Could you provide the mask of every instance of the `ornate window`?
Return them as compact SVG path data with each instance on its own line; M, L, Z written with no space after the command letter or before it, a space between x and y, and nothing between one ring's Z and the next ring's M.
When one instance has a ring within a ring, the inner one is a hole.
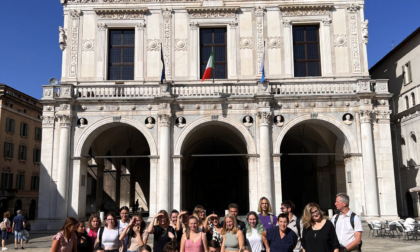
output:
M113 29L109 31L109 42L108 65L108 80L134 80L134 48L135 34L134 29Z
M220 79L227 79L227 55L226 44L227 46L226 28L201 28L200 31L200 78L203 76L210 54L213 48L214 71L213 69L211 78Z
M319 27L316 25L310 25L302 26L293 26L293 43L294 65L294 77L321 76L320 52L319 31L318 33Z

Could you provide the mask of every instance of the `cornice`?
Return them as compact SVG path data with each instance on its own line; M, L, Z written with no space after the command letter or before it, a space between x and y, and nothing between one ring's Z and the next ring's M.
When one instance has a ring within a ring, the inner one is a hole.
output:
M285 16L292 16L313 15L328 15L334 6L335 5L328 3L324 4L315 5L313 4L289 5L280 5L279 7L284 17Z
M239 11L240 9L240 7L236 6L232 6L228 7L188 7L186 8L189 14L197 13L213 12L226 13L235 13Z
M113 9L107 8L94 8L94 10L98 15L109 14L144 14L148 12L149 11L148 8L129 8L131 9L123 8L111 8Z

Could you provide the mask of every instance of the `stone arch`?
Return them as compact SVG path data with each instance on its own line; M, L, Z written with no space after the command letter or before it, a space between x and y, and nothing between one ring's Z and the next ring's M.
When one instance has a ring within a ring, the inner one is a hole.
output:
M275 143L273 151L274 154L280 154L280 150L281 144L285 136L289 130L298 124L305 121L310 121L314 122L318 121L322 125L323 125L329 129L335 134L337 135L341 134L345 136L344 145L344 153L358 153L358 150L356 138L354 136L347 127L342 121L330 116L320 114L316 119L311 118L310 113L305 115L299 116L293 119L285 124Z
M74 152L74 156L80 156L85 153L87 153L88 149L98 135L107 129L114 127L116 123L120 123L129 125L135 128L140 131L146 139L148 143L150 151L150 155L154 156L158 154L156 143L148 128L139 121L132 118L126 118L122 117L118 122L114 121L114 117L108 117L97 121L88 126L81 135L78 140Z
M196 120L189 124L184 129L177 141L175 146L174 155L180 155L181 153L182 147L187 137L195 130L203 126L208 125L209 122L215 124L227 125L229 127L234 129L234 130L239 132L245 143L247 148L248 154L256 154L256 146L253 137L250 133L247 128L240 123L234 120L229 118L219 117L217 121L213 120L211 116L207 117L204 117Z

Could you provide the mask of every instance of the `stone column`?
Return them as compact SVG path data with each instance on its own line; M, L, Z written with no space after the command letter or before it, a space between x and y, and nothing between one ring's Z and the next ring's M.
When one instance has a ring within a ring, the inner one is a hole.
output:
M293 67L293 62L294 62L292 53L293 51L293 41L292 26L292 22L288 19L284 19L283 22L283 32L284 40L283 38L284 44L284 55L285 61L284 59L285 73L285 77L292 77L294 76Z
M120 209L121 189L121 159L117 159L115 163L116 173L116 179L115 177L116 182L115 185L116 183L115 198L117 211L118 210Z
M169 192L171 187L170 180L170 122L171 114L158 114L159 126L159 155L159 165L157 175L159 176L157 182L157 193L158 191L157 200L158 212L160 209L169 210L170 195Z
M376 169L375 162L375 155L374 151L372 129L371 118L372 110L360 110L361 136L362 143L363 163L364 177L366 204L366 216L379 216L378 194Z
M333 74L332 70L331 41L331 31L330 27L332 20L329 18L327 18L322 20L322 24L321 35L320 40L321 38L321 47L322 45L321 52L322 57L323 56L321 61L322 67L321 65L322 76L332 76Z
M173 194L172 192L173 203L172 208L175 209L181 209L182 199L182 156L174 156L173 159Z
M227 24L229 24L228 37L228 51L227 49L228 55L228 79L236 79L237 77L237 50L236 29L238 24L236 21L232 21Z
M96 63L95 61L96 67L96 72L95 76L98 81L102 81L107 79L106 74L106 69L107 63L105 62L106 56L106 54L108 51L106 47L107 43L106 41L107 27L105 23L97 23L97 27L96 56ZM139 61L136 61L136 65Z
M96 210L97 212L103 209L103 203L104 185L103 187L104 181L104 160L102 159L98 159L97 161L96 159L97 167L97 174L96 193Z
M258 210L256 205L255 202L258 202L259 198L258 197L258 160L257 155L254 154L248 158L248 166L249 194L249 207L250 211L254 211L257 212Z
M69 171L70 139L70 130L72 123L72 115L58 115L60 127L59 153L58 165L57 166L58 168L57 193L56 218L59 219L67 219L68 198L69 176Z
M272 202L271 203L274 216L275 215L279 214L280 206L281 208L282 198L282 190L281 169L281 158L280 154L276 154L274 155L273 156L273 164L274 184L274 198Z
M52 185L53 163L54 137L54 130L55 118L52 112L48 116L44 111L44 115L42 117L42 134L44 138L41 145L42 152L41 153L41 160L39 192L38 213L38 219L49 219L54 211L55 205L50 205L52 196L50 193L52 192L54 187Z
M258 174L258 183L260 186L259 197L265 196L271 201L273 201L272 192L272 181L271 170L270 147L270 132L269 134L270 127L269 127L271 119L271 111L265 111L263 112L258 112L257 116L259 120L259 130L260 154Z
M158 163L158 157L151 157L150 160L150 191L149 196L150 194L149 201L149 211L150 215L148 216L154 216L160 209L158 211L157 205L158 199L157 190L158 183L160 186L160 179L159 182L157 177Z

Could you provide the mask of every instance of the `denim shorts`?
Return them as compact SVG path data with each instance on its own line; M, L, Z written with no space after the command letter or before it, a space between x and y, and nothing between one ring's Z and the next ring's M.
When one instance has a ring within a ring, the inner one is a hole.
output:
M2 240L7 240L8 238L8 234L7 230L8 229L4 230L1 231L2 235Z
M21 239L22 239L26 241L27 240L23 235L23 230L21 231L14 231L14 238L18 240L19 243Z

